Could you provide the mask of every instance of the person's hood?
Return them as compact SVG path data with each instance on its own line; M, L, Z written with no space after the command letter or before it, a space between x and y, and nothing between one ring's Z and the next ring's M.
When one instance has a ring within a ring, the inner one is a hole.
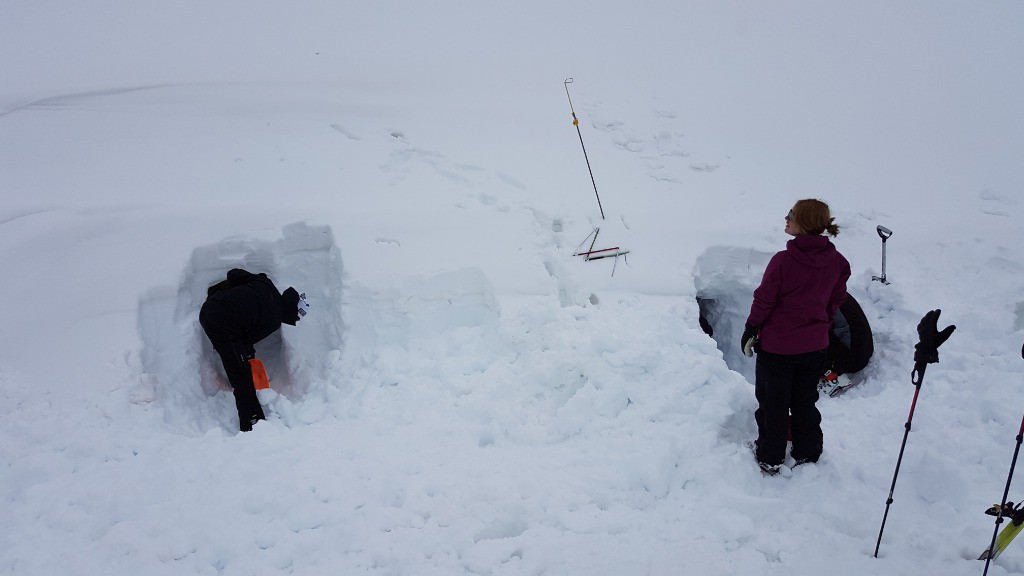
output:
M825 235L799 235L787 242L787 253L800 263L815 268L823 268L830 264L836 252L836 248Z

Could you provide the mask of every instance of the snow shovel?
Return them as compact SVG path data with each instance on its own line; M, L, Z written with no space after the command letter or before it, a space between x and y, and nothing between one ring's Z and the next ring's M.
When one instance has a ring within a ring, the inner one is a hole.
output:
M253 381L255 389L258 390L269 388L269 381L264 364L259 359L254 357L249 359L251 367Z
M881 239L882 243L882 267L881 276L872 276L872 281L879 281L885 285L891 284L886 280L886 241L892 235L892 231L884 226L878 225L876 229L877 233Z

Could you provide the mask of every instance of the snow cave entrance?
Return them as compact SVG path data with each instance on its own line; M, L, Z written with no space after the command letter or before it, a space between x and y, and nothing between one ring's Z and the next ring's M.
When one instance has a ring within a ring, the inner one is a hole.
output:
M300 406L309 396L323 397L331 380L332 367L340 360L343 330L341 311L342 264L330 227L297 223L286 226L279 240L233 237L194 249L177 288L166 287L153 289L140 301L139 330L143 345L142 395L163 408L166 420L172 425L202 433L215 426L238 430L233 397L219 358L199 324L198 315L209 286L224 279L228 270L240 267L254 273L265 272L281 291L291 285L307 296L311 311L295 326L283 325L281 329L255 345L256 353L267 368L271 389L259 391L260 401L287 424L308 420Z
M697 260L693 274L702 329L714 339L728 367L739 373L753 385L755 378L755 360L743 355L738 345L753 298L753 291L759 284L772 253L761 252L746 248L715 246L707 249Z

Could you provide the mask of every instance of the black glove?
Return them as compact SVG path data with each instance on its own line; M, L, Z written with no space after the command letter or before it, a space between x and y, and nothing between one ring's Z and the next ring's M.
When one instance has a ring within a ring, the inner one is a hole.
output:
M928 312L922 319L917 328L920 340L915 347L914 361L920 363L935 363L939 362L937 349L948 339L955 329L955 325L951 325L938 332L937 322L942 310L936 309Z
M757 343L757 336L758 328L748 323L745 326L744 331L741 337L741 349L745 355L749 357L753 356L754 348Z

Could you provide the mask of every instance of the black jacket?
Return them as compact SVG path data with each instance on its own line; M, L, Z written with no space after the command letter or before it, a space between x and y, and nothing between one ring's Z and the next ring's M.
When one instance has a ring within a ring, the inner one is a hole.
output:
M841 306L835 317L830 335L827 364L828 368L841 374L857 372L865 368L873 353L873 334L868 320L862 308L852 295L848 295L847 299Z
M297 321L296 305L299 295L290 287L283 296L265 273L254 274L242 269L233 269L228 272L226 281L212 287L200 313L200 322L209 334L212 329L231 340L251 346L279 329L282 322L294 325Z

